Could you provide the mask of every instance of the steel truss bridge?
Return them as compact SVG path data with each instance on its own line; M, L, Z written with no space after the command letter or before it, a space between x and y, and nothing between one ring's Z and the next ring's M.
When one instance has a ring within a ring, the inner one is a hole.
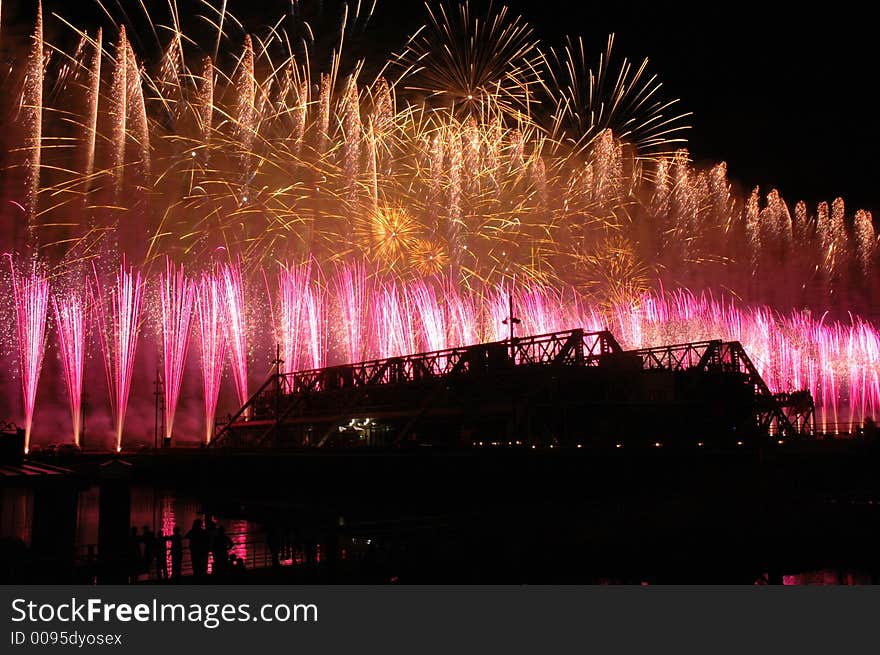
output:
M815 433L814 402L808 391L772 393L740 343L714 340L624 351L609 331L574 330L289 373L276 370L238 411L218 429L210 445L214 448L314 448L368 446L392 447L412 443L423 445L470 445L482 440L522 445L571 445L600 440L653 439L660 429L669 436L701 430L707 442L716 434L738 439L785 438Z

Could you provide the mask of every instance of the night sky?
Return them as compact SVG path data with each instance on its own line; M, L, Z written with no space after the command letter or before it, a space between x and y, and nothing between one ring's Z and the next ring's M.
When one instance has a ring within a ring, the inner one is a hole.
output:
M880 212L875 184L880 172L876 157L880 143L880 122L873 97L877 78L877 33L865 9L852 10L837 2L822 10L803 4L788 14L771 8L768 2L705 3L697 9L682 3L576 2L561 0L509 0L507 4L531 23L544 43L555 44L566 34L584 35L592 53L603 51L608 32L616 32L616 53L635 59L650 57L652 70L664 81L667 97L679 97L681 111L692 111L689 149L697 162L728 161L730 176L748 189L758 183L766 190L775 185L791 203L801 198L813 203L843 195L850 209L863 207ZM366 52L375 47L381 53L396 51L426 14L419 0L380 0L367 34L352 46ZM289 0L228 0L230 10L255 28L290 9ZM100 20L102 14L92 0L45 0L46 12L59 11L82 25ZM3 23L7 33L28 24L36 0L3 0ZM303 13L316 13L322 5L325 20L331 25L336 19L338 1L301 0ZM128 0L119 0L130 9L136 4ZM163 7L164 1L147 4Z

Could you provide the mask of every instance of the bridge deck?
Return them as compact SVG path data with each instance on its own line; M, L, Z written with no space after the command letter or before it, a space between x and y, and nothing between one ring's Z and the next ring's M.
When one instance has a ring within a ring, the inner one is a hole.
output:
M609 381L653 373L719 375L732 376L749 390L754 403L753 412L758 433L794 435L813 431L813 401L807 392L772 394L739 342L706 341L624 351L610 332L575 330L560 332L296 372L274 373L217 434L212 446L231 446L246 441L249 446L270 444L284 426L312 426L299 429L301 445L321 446L354 424L355 417L371 416L374 420L395 421L396 442L410 435L417 423L426 417L455 416L464 413L463 406L471 412L521 414L523 405L562 402L565 394L556 389L556 400L548 400L548 391L562 376L570 384L591 385L584 372L596 369ZM595 412L598 404L622 413L624 404L638 405L641 397L623 394L617 403L610 394L592 389L593 400L575 401ZM449 389L460 382L470 386L466 394L450 399Z

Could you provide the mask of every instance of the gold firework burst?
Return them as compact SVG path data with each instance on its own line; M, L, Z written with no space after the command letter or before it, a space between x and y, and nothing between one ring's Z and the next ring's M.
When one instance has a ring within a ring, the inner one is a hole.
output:
M435 240L425 239L416 239L411 252L410 263L414 273L425 277L440 276L447 272L450 262L449 254L443 244Z
M647 266L638 256L632 243L628 238L617 234L609 234L597 241L593 246L588 248L578 247L571 253L571 278L574 284L585 296L603 307L629 302L649 289L649 281L647 277Z
M405 267L411 252L418 242L418 236L422 230L416 220L403 208L381 207L367 213L356 222L355 232L367 258L375 262L383 269L389 271L399 271Z

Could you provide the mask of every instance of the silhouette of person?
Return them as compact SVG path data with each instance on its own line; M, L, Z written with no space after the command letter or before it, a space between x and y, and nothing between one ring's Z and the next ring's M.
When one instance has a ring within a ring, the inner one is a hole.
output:
M156 538L149 526L144 526L142 532L141 540L143 544L143 562L141 567L141 571L147 574L148 578L156 553Z
M128 542L128 552L127 556L128 574L128 579L131 584L137 582L142 564L143 555L141 549L140 539L138 535L136 526L132 526Z
M208 545L207 531L202 527L202 520L197 518L193 521L192 528L184 537L188 539L191 556L192 571L195 578L200 578L207 575L208 555L209 550Z
M272 562L272 567L280 567L281 535L276 525L273 523L268 526L266 542L271 554Z
M217 532L217 525L210 514L206 513L205 514L204 522L207 541L207 549L209 554L213 552L214 539Z
M183 539L181 534L181 530L179 526L174 526L171 538L172 577L175 581L179 581L182 571L183 547Z
M877 424L872 417L867 417L864 419L863 432L865 439L868 443L872 443L877 440L878 430Z
M168 538L160 528L156 536L155 543L156 571L157 580L168 580L167 557Z
M230 570L231 576L237 579L243 577L246 571L244 560L233 553L230 556Z
M221 575L225 572L229 562L229 552L233 544L231 540L227 535L223 526L219 525L216 529L212 545L213 571L214 575Z

